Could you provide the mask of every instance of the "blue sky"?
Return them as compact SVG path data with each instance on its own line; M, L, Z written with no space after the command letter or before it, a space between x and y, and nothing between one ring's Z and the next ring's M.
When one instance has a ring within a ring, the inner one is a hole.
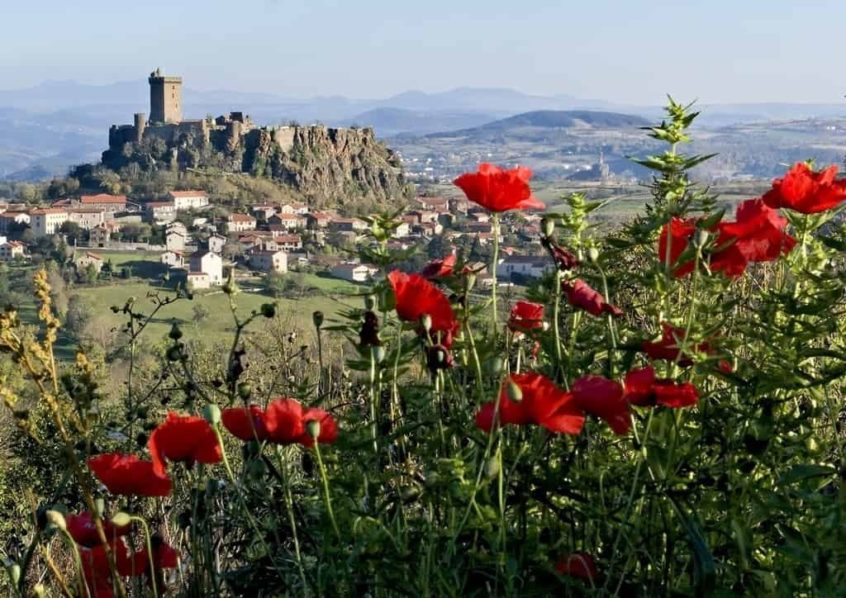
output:
M846 3L842 0L595 0L580 2L561 0L390 0L28 0L2 0L0 39L0 88L20 88L50 79L72 79L92 84L142 78L156 66L185 77L186 85L200 89L261 90L293 96L334 95L381 97L410 89L438 91L461 86L510 87L529 93L563 94L637 104L661 104L665 93L706 102L840 102L846 90L843 62L846 58Z

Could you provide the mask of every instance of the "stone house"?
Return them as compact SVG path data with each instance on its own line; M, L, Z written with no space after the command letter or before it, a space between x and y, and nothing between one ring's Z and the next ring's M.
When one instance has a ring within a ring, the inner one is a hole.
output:
M286 273L288 269L287 254L283 251L279 250L275 251L269 250L255 250L250 252L248 259L250 268L260 271L278 273Z
M303 203L287 203L279 206L279 213L305 215L309 212L309 208L307 204Z
M144 205L146 219L154 223L168 223L174 221L177 216L177 210L173 202L168 202L156 201L154 202L149 202Z
M75 258L74 261L75 266L78 272L84 271L91 266L93 266L98 274L101 271L104 263L103 257L97 254L90 252L86 252Z
M68 212L68 221L76 223L81 229L89 231L103 224L106 220L106 212L99 208L71 208L67 210Z
M82 195L78 202L72 202L75 206L87 208L96 208L112 214L119 212L125 211L127 207L127 197L123 195L97 194L95 195Z
M330 269L330 273L333 277L353 282L368 282L378 270L378 269L365 265L356 263L339 263Z
M256 219L252 216L246 214L236 213L232 213L227 218L227 231L230 233L242 232L256 229Z
M303 248L302 239L300 235L280 235L272 237L280 249L289 252L298 250Z
M186 240L185 234L176 229L168 229L165 236L166 243L165 243L167 250L182 252L185 250Z
M10 261L16 259L22 259L26 257L26 247L23 243L16 241L4 241L0 246L0 261Z
M186 279L187 287L192 290L196 290L209 289L211 286L209 275L202 272L188 272Z
M160 259L161 263L170 267L177 268L183 268L185 264L184 254L180 251L170 249L161 254Z
M30 211L30 226L36 238L58 233L62 224L68 220L68 211L58 208L43 208Z
M267 223L270 225L279 225L287 229L294 229L305 228L307 224L307 220L306 216L294 213L285 213L281 212L268 218Z
M497 265L497 277L505 281L510 280L512 276L517 275L529 278L541 278L554 267L551 259L547 256L534 256L512 255L500 259Z
M197 190L186 190L184 191L172 191L168 192L168 200L173 203L176 211L181 211L186 210L203 208L209 205L209 196L205 191Z
M31 218L28 213L24 212L7 211L7 212L0 213L0 232L7 233L12 231L16 225L23 226L30 224Z
M200 250L190 256L189 273L202 273L207 275L210 286L218 286L223 284L223 265L221 256L213 252Z
M222 253L228 239L225 236L215 233L209 236L207 240L207 244L208 250L218 254Z
M333 214L326 212L313 212L306 215L307 223L307 227L310 229L326 229L335 216Z
M271 205L254 205L250 208L252 213L259 221L268 222L268 220L276 214L277 210L275 206Z

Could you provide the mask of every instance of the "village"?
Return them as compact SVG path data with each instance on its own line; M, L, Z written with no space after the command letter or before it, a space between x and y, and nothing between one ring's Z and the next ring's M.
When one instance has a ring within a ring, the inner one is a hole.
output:
M95 282L108 260L102 255L120 252L156 255L168 280L183 281L187 288L196 291L222 286L232 268L236 276L265 277L295 271L307 271L355 283L368 283L378 272L374 266L355 259L354 245L363 239L369 226L365 220L329 210L314 211L306 203L257 204L242 212L233 211L221 215L213 198L203 190L173 190L159 201L136 202L124 195L96 194L56 200L47 205L31 206L21 203L0 202L0 261L24 263L44 259L43 248L53 241L64 242L80 281ZM493 227L487 211L469 206L464 199L420 196L401 214L388 245L393 249L417 248L424 257L430 244L437 239L447 254L458 246L487 249L493 239ZM521 215L519 220L505 219L499 242L512 241L521 251L505 244L495 273L503 285L541 277L552 265L539 246L540 215L531 213ZM485 263L473 265L480 286L489 285L492 279Z

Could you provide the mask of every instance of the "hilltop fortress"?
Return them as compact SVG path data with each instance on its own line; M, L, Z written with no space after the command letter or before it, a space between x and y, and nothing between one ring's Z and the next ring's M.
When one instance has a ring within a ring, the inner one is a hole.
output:
M149 75L150 95L150 115L135 113L133 124L113 125L109 132L109 149L102 154L103 164L117 171L133 162L145 170L160 168L213 168L268 177L299 192L314 205L336 204L360 198L382 201L402 200L409 196L398 157L377 140L372 128L332 128L319 125L256 126L244 112L234 112L215 118L183 119L182 77L166 76L158 69Z

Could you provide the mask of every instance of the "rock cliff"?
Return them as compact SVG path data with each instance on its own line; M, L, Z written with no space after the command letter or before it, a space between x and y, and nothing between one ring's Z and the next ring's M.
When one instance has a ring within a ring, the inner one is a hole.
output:
M137 129L126 127L113 130L110 139L110 149L103 154L103 164L117 171L133 163L143 170L170 168L189 169L212 169L227 172L239 172L269 179L299 195L314 208L399 205L408 199L412 191L405 181L398 156L375 137L371 128L331 128L319 125L305 126L254 127L237 122L227 121L219 126L213 121L191 121L173 125L148 127L138 134Z

